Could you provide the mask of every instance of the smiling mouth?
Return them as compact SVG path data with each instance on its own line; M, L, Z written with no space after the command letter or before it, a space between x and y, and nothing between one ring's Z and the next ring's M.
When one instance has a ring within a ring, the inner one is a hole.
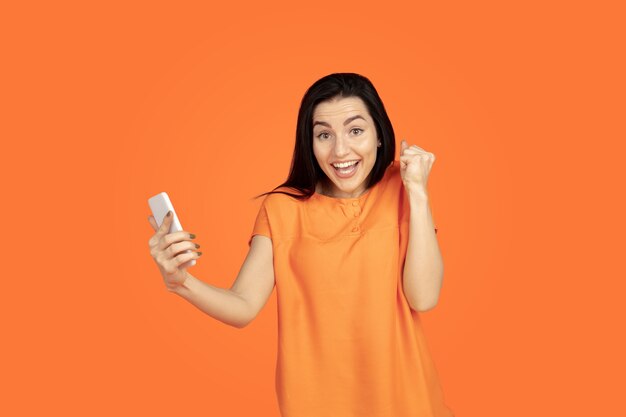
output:
M333 165L331 165L336 172L337 173L343 175L348 175L352 173L356 170L359 165L361 161L359 160L354 164L344 168L338 168Z

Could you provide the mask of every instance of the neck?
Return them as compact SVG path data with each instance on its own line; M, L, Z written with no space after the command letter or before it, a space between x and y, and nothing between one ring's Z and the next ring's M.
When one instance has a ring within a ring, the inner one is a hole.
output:
M316 192L323 195L334 198L357 198L367 191L366 190L362 190L364 191L358 193L359 195L355 197L354 196L350 197L350 196L346 197L346 196L339 197L331 194L332 193L328 190L332 189L322 180L317 184L316 188Z

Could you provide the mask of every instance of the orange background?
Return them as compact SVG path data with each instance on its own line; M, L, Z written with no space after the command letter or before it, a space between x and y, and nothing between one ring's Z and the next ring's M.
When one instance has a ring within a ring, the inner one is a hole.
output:
M330 72L357 72L369 77L379 91L395 128L398 150L402 137L436 155L428 186L445 267L444 285L437 308L421 315L447 401L458 416L559 416L624 415L624 261L624 61L624 11L606 2L345 2L323 0L300 5L286 1L202 6L178 3L38 3L2 6L0 25L2 48L2 216L5 223L2 256L1 415L279 416L274 389L276 350L276 293L249 327L236 330L208 316L167 290L149 251L148 197L167 190L186 230L195 233L204 254L190 273L207 282L227 289L234 281L248 249L246 244L261 200L251 199L286 179L293 149L297 110L307 86Z

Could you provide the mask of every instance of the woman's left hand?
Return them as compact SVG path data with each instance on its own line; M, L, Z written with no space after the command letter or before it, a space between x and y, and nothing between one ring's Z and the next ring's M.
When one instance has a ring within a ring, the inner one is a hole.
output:
M400 167L401 177L407 192L412 192L427 194L426 188L429 174L435 159L434 154L426 151L416 145L409 146L404 138L401 142L400 158Z

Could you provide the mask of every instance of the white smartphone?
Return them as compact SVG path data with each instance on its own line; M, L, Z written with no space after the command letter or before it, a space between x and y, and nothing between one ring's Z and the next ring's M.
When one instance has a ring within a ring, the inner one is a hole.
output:
M168 211L172 211L173 220L170 226L168 233L170 233L183 230L175 210L166 192L162 192L149 198L148 203L152 211L152 213L159 227L162 225L164 218ZM183 268L187 268L196 264L195 258L178 266ZM191 250L187 250L184 252L191 252Z

